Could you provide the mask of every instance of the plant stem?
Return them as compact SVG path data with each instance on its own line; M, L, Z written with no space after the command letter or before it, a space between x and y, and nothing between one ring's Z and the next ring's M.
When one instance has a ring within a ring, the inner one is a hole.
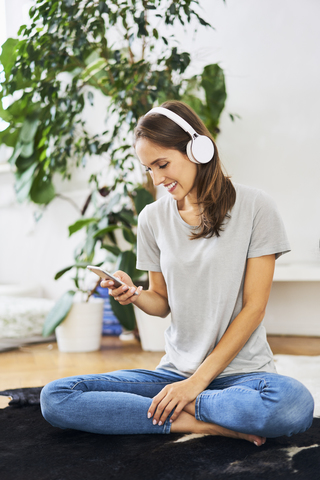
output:
M69 202L77 211L81 213L81 209L78 206L72 199L61 194L56 194L56 198L57 197Z
M94 287L91 291L89 291L87 296L86 303L90 300L89 299L94 293L97 287L100 285L101 279L99 279Z

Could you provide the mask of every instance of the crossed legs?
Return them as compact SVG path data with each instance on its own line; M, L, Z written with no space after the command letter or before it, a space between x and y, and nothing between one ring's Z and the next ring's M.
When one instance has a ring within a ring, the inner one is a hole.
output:
M96 433L110 434L181 433L197 433L226 436L245 439L262 446L266 437L274 437L302 432L311 426L313 418L313 400L311 394L302 384L291 378L266 373L239 375L214 380L194 401L187 405L176 421L171 424L169 417L162 426L152 424L152 419L147 419L147 413L153 398L167 385L185 379L174 372L159 370L153 371L141 370L123 370L109 373L66 378L52 382L43 389L41 396L41 406L43 415L52 425L62 428L71 428Z

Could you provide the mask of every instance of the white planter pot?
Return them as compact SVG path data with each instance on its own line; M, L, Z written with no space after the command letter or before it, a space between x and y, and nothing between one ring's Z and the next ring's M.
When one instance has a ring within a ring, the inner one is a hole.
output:
M165 347L165 343L164 334L165 330L170 326L171 320L171 316L170 314L165 318L154 316L149 315L144 312L135 306L134 307L135 315L140 336L142 349L146 351L164 351Z
M59 350L62 352L87 352L100 350L102 331L103 308L104 304L103 299L94 299L94 301L86 303L74 303L69 313L63 322L55 330Z

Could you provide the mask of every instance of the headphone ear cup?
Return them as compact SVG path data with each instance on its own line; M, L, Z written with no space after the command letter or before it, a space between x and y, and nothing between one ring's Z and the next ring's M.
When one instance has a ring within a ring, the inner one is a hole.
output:
M193 140L191 140L187 143L186 148L186 153L190 161L197 164L199 163L194 157L192 153L192 148Z
M201 164L208 163L213 158L214 154L214 145L210 138L205 136L201 135L189 141L186 147L186 152L189 160L197 164Z
M194 158L198 163L205 164L211 161L214 155L214 145L212 141L208 136L200 135L194 139L191 148L191 152Z

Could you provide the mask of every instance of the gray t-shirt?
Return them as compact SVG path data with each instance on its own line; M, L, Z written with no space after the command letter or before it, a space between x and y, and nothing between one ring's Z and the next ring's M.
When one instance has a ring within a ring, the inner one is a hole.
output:
M166 195L155 202L145 207L139 215L137 269L158 272L162 272L167 286L168 300L171 311L171 324L165 333L165 354L158 367L177 372L186 377L191 376L216 346L230 324L241 311L247 258L276 254L276 258L291 250L288 241L283 223L273 200L263 191L235 183L236 193L236 201L230 213L232 218L225 220L224 230L219 237L205 238L190 240L191 227L180 216L176 202L171 195ZM219 376L263 371L268 372L276 372L271 350L267 342L265 328L260 324L240 352Z

